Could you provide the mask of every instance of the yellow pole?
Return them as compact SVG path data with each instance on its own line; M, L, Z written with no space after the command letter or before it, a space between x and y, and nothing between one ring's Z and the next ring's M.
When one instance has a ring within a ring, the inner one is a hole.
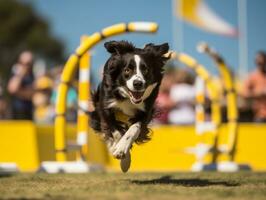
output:
M229 155L231 162L234 158L236 145L237 141L238 125L238 119L237 100L237 96L236 91L234 85L233 76L229 68L224 61L220 55L212 49L205 43L204 43L202 44L201 44L204 53L205 52L206 53L213 59L217 66L219 71L220 75L224 82L224 86L226 93L227 110L228 128L228 140L227 147L225 151L225 153Z
M79 66L79 76L78 97L78 109L77 130L77 143L81 148L80 152L77 153L77 160L85 160L88 150L87 141L89 125L89 116L85 113L88 109L88 105L90 98L90 61L91 57L89 51L81 56ZM88 36L82 36L81 39L81 43L85 41Z
M131 22L127 24L123 23L118 24L105 28L101 32L97 32L93 34L82 42L80 46L76 49L75 54L72 54L68 60L63 70L61 77L61 82L59 86L58 94L56 103L55 132L55 139L56 161L66 161L66 149L67 151L65 134L66 130L66 121L65 117L66 105L66 99L68 88L68 84L69 84L74 73L77 67L78 62L81 56L103 39L116 35L128 32L136 32L151 33L155 33L158 29L158 24L151 22Z
M204 107L205 101L205 89L204 85L205 85L204 81L201 77L197 76L195 85L196 87L196 92L195 90L196 96L196 106L195 104L196 119L195 117L196 127L197 133L201 135L203 132L201 128L205 121L205 111Z
M65 115L66 113L66 103L68 87L69 83L70 83L71 77L74 73L75 69L75 66L78 62L78 57L74 55L71 55L64 68L63 72L61 76L61 82L58 87L58 91L55 108L56 115L55 120L55 140L56 160L59 161L64 161L67 159L66 156L66 150L67 152L66 143L65 131L66 121Z

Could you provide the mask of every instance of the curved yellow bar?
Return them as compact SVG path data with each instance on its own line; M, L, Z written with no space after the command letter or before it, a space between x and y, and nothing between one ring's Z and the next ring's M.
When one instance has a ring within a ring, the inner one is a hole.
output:
M106 28L101 31L101 33L95 33L84 41L76 50L76 54L81 56L82 55L92 47L100 41L108 37L109 37L127 32L135 32L152 33L156 32L158 30L158 26L156 23L150 22L133 22L126 24L127 23L122 23L111 26Z
M238 119L237 100L237 96L236 91L234 85L233 76L229 68L219 54L211 49L205 43L205 50L204 52L208 54L214 61L216 64L219 71L220 75L224 82L224 84L226 95L227 108L228 130L229 133L227 145L226 154L229 154L231 160L235 159L234 158L235 150L237 141L238 125Z
M96 44L101 41L102 37L100 33L95 33L89 37L82 42L80 46L75 50L77 51L75 51L77 55L81 56L86 52L92 47Z
M234 120L232 121L236 121L238 118L237 101L237 99L236 90L235 92L233 77L228 67L225 63L220 61L216 61L219 71L224 81L225 88L226 92L227 105L227 117L229 121Z
M61 84L59 85L59 89L56 104L55 132L55 148L57 151L56 157L57 161L66 161L66 149L65 134L65 130L66 122L65 117L61 117L66 113L66 99L68 87L67 84L69 84L75 72L80 58L90 49L102 40L109 37L127 32L140 32L153 33L157 31L158 27L157 23L149 22L132 22L128 24L124 23L117 24L106 28L99 32L94 33L83 41L80 46L76 49L75 54L71 55L66 64L63 70L61 77Z
M226 94L227 108L228 129L229 134L228 139L227 147L227 151L230 155L230 159L233 160L236 146L237 138L238 127L237 123L238 119L237 100L237 95L234 86L233 78L231 73L229 69L226 65L224 61L217 61L216 59L216 63L222 78L223 78L225 87Z
M69 83L71 80L72 76L73 76L76 69L76 67L75 67L77 64L79 59L78 56L73 54L73 55L70 56L70 57L65 65L64 69L61 76L61 82Z
M118 34L125 32L126 32L127 26L125 23L120 23L122 24L117 24L110 27L108 27L102 30L102 34L104 37L108 37Z

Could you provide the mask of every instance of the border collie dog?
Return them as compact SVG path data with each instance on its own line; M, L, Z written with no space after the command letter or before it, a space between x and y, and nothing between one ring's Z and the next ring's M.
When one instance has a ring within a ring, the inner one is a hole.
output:
M143 49L134 47L132 44L126 41L112 41L104 43L104 46L111 55L104 66L103 79L98 88L92 95L94 110L91 114L91 127L97 132L101 134L104 139L111 154L116 158L121 160L120 165L123 172L128 171L131 161L130 150L134 142L140 144L149 140L149 132L148 123L152 120L154 109L154 105L163 75L163 66L169 58L164 56L168 51L169 47L167 43L161 45L147 44Z

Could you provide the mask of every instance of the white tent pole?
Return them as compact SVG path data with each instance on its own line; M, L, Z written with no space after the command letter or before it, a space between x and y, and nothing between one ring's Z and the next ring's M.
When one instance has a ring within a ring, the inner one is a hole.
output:
M239 61L238 72L239 78L243 79L244 78L247 76L248 72L248 46L247 19L247 1L245 0L238 0L237 4L238 10L238 14L239 40L238 44L240 45L238 46L239 52Z
M179 52L183 52L184 48L183 35L183 23L181 18L179 17L177 21L177 15L178 17L177 11L178 7L176 6L182 6L182 1L179 0L172 0L172 25L173 43L173 49L177 50ZM180 10L182 10L181 8ZM178 4L177 2L178 1Z

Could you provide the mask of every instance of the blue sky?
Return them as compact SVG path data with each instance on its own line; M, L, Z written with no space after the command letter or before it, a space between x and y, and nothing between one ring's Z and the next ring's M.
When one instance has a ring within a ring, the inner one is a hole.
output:
M80 36L84 34L91 34L113 24L121 22L140 21L153 21L158 23L160 27L159 31L156 35L130 34L115 37L110 39L125 39L131 41L137 46L142 46L146 43L158 43L169 42L171 48L175 48L179 44L173 44L172 9L172 4L171 0L81 0L23 0L31 3L38 13L48 20L51 24L52 34L58 37L65 43L66 51L68 54L74 51L79 43ZM200 54L196 51L195 47L199 41L206 41L218 50L232 67L236 71L238 67L238 38L229 38L208 33L198 29L188 24L183 23L184 47L184 51L190 54L199 60L203 64L207 66L211 72L216 73L212 63L205 55ZM249 71L254 68L253 62L255 53L261 49L266 49L266 0L255 0L247 1L248 15L248 61ZM238 26L237 0L206 0L206 3L223 18L235 26ZM104 64L108 56L103 47L101 42L94 50L93 65L94 71ZM176 19L174 23L179 23ZM180 31L176 30L177 34Z

